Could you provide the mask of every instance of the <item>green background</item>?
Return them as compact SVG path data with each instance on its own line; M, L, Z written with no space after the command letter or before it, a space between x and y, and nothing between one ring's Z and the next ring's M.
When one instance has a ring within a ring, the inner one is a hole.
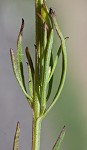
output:
M69 35L69 39L66 42L67 47L68 65L66 81L61 95L58 101L47 117L43 120L41 138L41 150L51 150L54 143L57 138L59 133L64 125L66 125L66 135L63 142L61 146L61 150L87 150L87 45L86 47L87 39L87 0L76 0L78 1L72 0L48 0L47 2L48 6L53 8L55 10L57 19L61 29L65 37ZM0 150L8 150L12 149L13 138L16 126L17 121L20 121L21 125L21 131L19 145L21 150L27 150L31 149L32 111L29 106L16 81L12 70L9 53L9 49L12 48L16 51L16 43L17 37L20 27L22 17L25 21L25 25L23 37L23 51L26 46L29 46L33 59L34 57L35 31L34 6L34 0L14 0L16 1L10 0L1 0L0 3ZM59 76L59 72L60 64L55 73L55 77L53 89L53 95L56 90L57 85ZM25 54L24 56L25 76L27 81L27 76L26 61ZM54 54L56 52L58 46L57 38L55 38Z

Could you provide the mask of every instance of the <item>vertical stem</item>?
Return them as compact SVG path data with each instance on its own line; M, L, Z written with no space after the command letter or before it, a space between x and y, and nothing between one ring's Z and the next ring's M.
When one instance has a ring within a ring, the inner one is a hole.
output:
M42 76L42 24L41 20L38 16L38 14L41 14L41 9L43 4L43 0L35 0L35 12L36 26L36 40L37 52L35 58L36 62L35 60L35 80L36 84L35 82L36 87L35 85L37 93L38 94L39 89L38 88L40 87L40 83Z
M32 131L32 150L40 150L40 140L41 126L41 120L42 122L41 118L35 119L37 118L33 117L33 122L32 126L33 124Z
M41 56L42 44L42 30L41 21L39 17L38 18L38 14L41 14L41 9L43 2L43 0L35 0L35 11L36 27L36 46L35 51L36 49L35 56L35 78L34 82L35 80L34 87L34 102L33 106L34 112L32 126L32 150L40 150L40 138L41 126L41 122L42 120L40 116L40 102L39 95L39 91L40 83L39 85L40 75L41 70L40 65Z

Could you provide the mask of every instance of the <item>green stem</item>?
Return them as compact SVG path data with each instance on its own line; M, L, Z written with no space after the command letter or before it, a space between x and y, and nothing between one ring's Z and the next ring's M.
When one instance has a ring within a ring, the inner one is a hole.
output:
M35 58L36 62L35 60L35 81L37 94L41 92L39 91L38 87L41 87L41 82L40 84L42 77L42 24L41 20L38 16L38 14L41 14L41 9L43 4L43 0L35 0L35 12L36 26L36 44L37 50Z
M42 50L42 30L41 21L39 17L38 18L38 14L41 14L41 9L43 2L43 0L35 0L35 11L36 27L36 44L35 51L36 49L35 56L35 77L34 82L35 80L34 89L34 99L33 108L34 112L32 126L32 150L40 150L40 140L41 124L42 118L40 116L40 101L39 96L40 92L39 89L40 85L39 81L42 67L41 69L41 62L42 56L41 58Z
M41 34L42 29L40 28L42 28L41 25L41 21L39 17L38 18L38 14L41 14L41 9L43 4L43 0L35 0L35 12L36 26L36 44L39 55L40 55L40 51L41 39L42 39Z
M32 150L40 150L40 139L41 127L41 123L42 119L41 118L35 119L37 118L33 117L33 125L32 130L33 128L32 133Z

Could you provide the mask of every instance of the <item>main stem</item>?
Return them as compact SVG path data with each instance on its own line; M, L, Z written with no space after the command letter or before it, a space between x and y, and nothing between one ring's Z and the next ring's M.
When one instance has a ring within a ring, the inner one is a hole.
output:
M33 105L34 112L33 116L32 129L32 150L40 150L40 140L41 126L41 122L42 120L40 116L40 108L41 110L40 106L39 95L38 97L39 93L39 81L40 79L39 74L41 74L40 70L41 72L40 66L41 68L40 64L42 47L42 30L41 21L39 17L38 18L38 14L41 14L41 8L43 4L43 0L35 0L35 12L36 28L36 46L35 61L35 76L34 91L34 107Z
M33 117L33 123L32 121L33 125L32 130L33 128L32 133L32 150L39 150L40 148L40 140L41 126L41 118L35 119L37 118Z

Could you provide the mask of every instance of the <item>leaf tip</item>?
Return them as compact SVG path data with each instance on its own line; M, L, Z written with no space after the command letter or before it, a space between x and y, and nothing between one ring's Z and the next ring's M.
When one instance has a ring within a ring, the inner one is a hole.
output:
M22 21L20 31L21 35L23 33L24 25L24 19L22 17Z
M10 48L10 56L12 56L13 52L12 48Z
M17 123L17 127L21 128L20 127L20 122L18 121Z
M50 15L55 16L55 12L51 7L49 10Z

